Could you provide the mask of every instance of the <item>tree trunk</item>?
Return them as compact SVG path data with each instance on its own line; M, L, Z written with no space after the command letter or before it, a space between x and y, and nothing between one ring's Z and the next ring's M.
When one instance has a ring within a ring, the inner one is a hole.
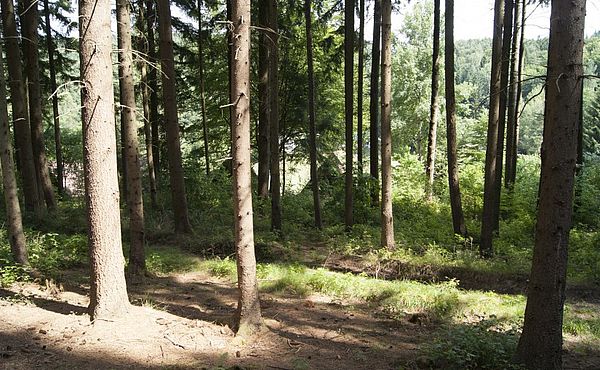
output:
M345 31L344 38L344 70L345 92L345 199L344 218L346 230L350 230L353 225L353 149L353 104L354 100L353 93L353 86L354 82L353 78L354 66L354 0L345 0L345 14L344 27Z
M209 146L208 141L208 131L206 113L205 85L204 72L204 56L202 30L202 0L198 0L198 35L199 57L200 91L202 119L202 125L204 149L205 165L206 175L208 176L210 172Z
M15 19L13 0L1 0L2 24L6 48L7 65L12 109L12 115L15 137L16 156L20 163L19 167L21 174L25 210L32 212L40 218L44 212L43 203L39 197L38 186L33 156L31 132L27 105L23 72L21 68L21 59L18 34Z
M316 132L315 82L314 75L313 51L312 28L312 24L311 5L310 0L305 0L305 14L306 36L308 75L308 101L309 123L310 166L310 173L311 185L313 196L313 205L315 221L315 227L321 230L323 226L321 212L321 206L319 190L318 168L317 155Z
M112 41L110 23L110 4L108 0L79 0L80 57L82 108L84 167L91 272L90 301L89 310L92 320L105 319L113 320L128 311L129 307L124 273L119 204L119 189L117 173L116 142L113 105L114 101L112 78L105 78L112 75Z
M364 74L364 41L365 5L365 0L359 0L359 20L358 63L358 73L357 96L357 158L359 175L362 176L363 170L363 149L364 145L363 138L363 96Z
M182 157L180 145L178 116L176 94L176 88L172 34L170 4L169 0L158 0L157 4L158 9L160 48L160 55L162 71L163 105L164 112L167 143L167 152L168 156L172 204L174 215L174 225L176 233L192 233L192 228L189 220L182 161Z
M52 96L53 120L55 148L57 185L58 192L61 197L64 193L64 164L62 156L62 149L60 125L57 87L56 72L54 61L55 46L53 41L52 30L50 20L50 13L48 0L44 0L45 29L46 35L46 41L48 53L48 65L50 77L50 88Z
M10 131L7 105L6 86L4 70L4 62L2 59L2 47L0 43L0 160L2 168L2 177L6 210L8 235L12 254L16 263L27 266L28 262L27 247L22 224L22 217L18 197L18 192L12 154L12 146L10 136Z
M539 206L535 234L535 242L523 331L517 349L517 359L531 369L562 369L562 329L565 293L569 233L571 226L574 179L577 151L578 122L580 113L579 103L582 98L580 86L583 80L582 58L584 39L585 0L552 1L548 59L546 95Z
M431 94L430 115L428 139L428 145L426 170L426 174L428 179L427 190L427 195L430 202L433 198L433 187L435 175L435 168L437 137L438 115L438 101L439 81L440 37L440 0L434 0L434 13L433 36L432 71Z
M148 84L150 92L150 113L149 117L151 127L154 170L157 186L159 181L161 165L160 138L160 126L158 110L159 103L158 90L158 79L157 74L159 62L156 49L155 34L154 30L156 26L157 15L153 0L146 0L146 16L147 28L148 56L149 60L154 64L148 72Z
M517 105L518 97L518 92L520 64L520 44L519 35L521 31L521 10L522 0L515 0L514 5L514 16L512 46L510 77L508 104L508 114L506 138L505 186L505 188L511 189L514 182L514 174L517 154L516 141L516 130L518 115L518 109Z
M377 205L379 202L379 170L378 166L379 160L379 89L380 49L381 23L381 0L374 0L374 15L372 43L372 59L370 81L370 126L369 130L370 152L370 173L372 185L371 198L372 205Z
M271 176L270 180L271 190L271 229L278 231L282 229L281 190L281 186L279 162L281 153L279 139L280 134L279 125L279 104L278 53L278 42L279 38L278 31L278 19L277 0L270 0L268 9L269 25L272 32L271 39L272 37L269 65L269 78L270 130L270 172Z
M490 98L488 122L487 137L486 160L484 178L484 198L481 230L480 253L481 257L491 257L493 254L492 240L493 238L496 197L495 187L496 181L498 142L498 132L500 116L501 77L502 63L502 31L504 11L504 0L495 0L494 15L494 28L492 42L492 66L490 84Z
M446 105L447 141L448 173L449 187L451 208L454 233L464 236L468 236L462 208L457 155L456 130L456 112L455 91L454 42L454 0L446 0L445 5L445 83Z
M259 46L258 75L259 81L258 85L259 93L259 117L258 140L258 197L265 199L269 196L269 172L270 154L269 150L270 130L269 118L270 120L269 75L269 65L272 36L270 32L264 31L259 32ZM269 27L269 8L268 4L269 0L258 0L259 26L266 29Z
M230 98L233 105L231 109L231 116L235 118L232 126L234 212L239 297L237 310L235 318L235 327L238 335L246 335L251 334L261 328L262 322L256 274L256 264L254 246L251 179L250 117L250 0L239 0L232 3L231 21L233 28L232 33L236 36L231 38L237 58L231 58L231 83Z
M395 249L392 204L392 170L391 166L392 146L391 119L391 91L392 61L391 40L392 36L391 23L391 17L392 7L391 0L382 0L382 34L381 73L381 155L382 182L381 225L381 246L390 249Z
M145 272L144 227L144 218L142 194L142 183L139 159L136 114L136 107L133 74L133 61L129 4L129 0L117 0L117 20L119 72L119 80L121 111L121 124L123 129L125 162L127 178L127 203L129 214L130 247L128 273L132 275L140 275Z

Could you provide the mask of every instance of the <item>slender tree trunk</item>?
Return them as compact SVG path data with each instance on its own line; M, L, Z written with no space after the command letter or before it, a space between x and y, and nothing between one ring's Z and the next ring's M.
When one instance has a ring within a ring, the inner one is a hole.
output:
M158 110L159 103L158 90L158 79L157 74L159 62L156 49L155 34L156 21L157 17L156 13L156 9L154 5L154 0L146 0L146 20L147 24L148 58L154 64L148 72L148 84L150 92L150 113L149 117L151 127L154 168L154 173L158 189L161 165L160 140L160 126Z
M322 221L319 188L316 135L316 126L315 87L313 55L312 24L311 5L310 0L305 0L304 6L305 12L306 38L308 74L308 101L309 123L310 166L310 171L311 185L313 196L313 205L315 221L315 227L322 229L323 225Z
M278 59L278 42L279 38L278 31L278 20L277 0L270 0L268 9L269 23L270 28L273 32L272 37L269 66L269 80L270 128L270 172L271 176L270 180L271 190L271 230L281 230L282 226L281 193L281 185L279 164L280 158L280 145L279 138L280 134L279 125L279 85L278 70L279 66Z
M258 140L258 197L265 199L269 196L269 175L270 153L269 143L270 137L270 126L269 122L270 116L269 79L269 65L272 36L270 32L263 31L259 33L259 55L258 66L259 82L258 86L259 92L259 117ZM268 30L270 16L268 15L269 8L268 4L269 0L258 0L259 26Z
M516 116L514 131L514 152L518 154L519 133L520 119L520 102L522 95L522 77L524 66L525 44L525 31L526 9L526 0L523 0L521 11L521 21L519 55L518 82L516 100L515 104ZM511 183L515 183L516 179L517 159L517 154L512 157L512 164Z
M10 131L7 105L6 86L4 68L4 63L2 55L2 46L0 43L0 160L2 168L2 178L6 210L8 235L12 254L16 263L23 265L28 265L28 260L27 247L22 224L22 217L17 192L18 192L12 154L12 146L10 136Z
M439 80L440 38L440 0L434 0L434 14L433 37L432 70L431 95L430 114L426 171L428 181L427 188L428 198L431 202L433 198L433 186L435 175L435 168L437 137L438 115L439 104L438 102Z
M144 223L144 216L142 194L142 183L139 156L137 131L135 95L133 73L133 61L129 4L129 0L117 0L117 20L119 72L119 80L121 111L121 123L123 130L125 149L125 160L127 179L127 202L129 213L130 247L128 273L132 275L140 275L145 272Z
M490 84L490 98L488 122L484 188L484 198L481 230L480 253L482 257L491 257L493 254L493 249L492 242L493 238L496 197L495 187L496 181L498 142L498 132L500 116L501 75L502 65L502 31L504 11L504 0L495 0L494 15L494 28L492 42L492 66Z
M446 0L445 5L445 80L446 106L447 140L448 174L451 209L452 213L453 229L454 233L467 237L467 231L462 208L457 155L456 128L455 78L454 55L454 0Z
M235 325L238 335L248 335L260 329L262 322L257 283L253 228L251 176L250 119L250 0L239 0L232 3L231 21L233 26L233 47L236 51L236 58L231 58L231 83L230 98L233 105L231 109L231 115L235 120L232 125L232 132L234 197L235 241L236 245L238 280L239 298L235 321Z
M518 106L517 108L519 78L520 64L519 56L520 54L520 42L519 35L521 31L521 10L522 0L514 0L514 16L511 61L510 78L508 102L508 118L507 123L506 146L505 181L505 186L508 190L512 187L514 179L514 166L516 163L517 150L516 145L516 129L518 114Z
M569 232L571 227L574 180L577 152L577 141L583 71L582 61L584 38L585 0L552 1L548 59L546 95L539 206L535 234L535 242L523 331L517 349L517 359L531 369L562 369L562 328L564 308Z
M203 135L204 151L206 175L208 176L210 172L209 146L208 141L208 132L206 112L205 86L204 69L204 51L202 31L202 0L198 0L198 35L199 57L200 91L202 118L202 127Z
M381 246L391 249L395 249L392 203L392 171L391 167L392 145L391 122L391 90L392 62L391 39L392 35L391 26L391 17L392 7L391 0L382 0L382 37L381 70L381 137L382 141L381 146L382 192L381 215Z
M128 311L129 307L124 273L119 204L119 188L117 174L116 141L113 104L114 100L112 78L105 78L112 75L112 41L110 23L111 8L108 0L79 0L80 61L81 81L85 189L86 197L91 271L90 302L89 309L92 320L105 319L113 320Z
M157 4L158 8L159 29L160 41L160 55L162 71L163 104L167 142L167 152L168 156L172 204L174 215L174 225L177 233L191 233L192 230L188 214L188 209L185 186L179 135L179 129L176 94L174 61L171 20L170 4L169 0L158 0Z
M353 225L353 194L354 190L353 177L353 104L354 100L353 89L354 79L353 81L354 63L354 0L345 0L345 14L344 27L345 31L344 38L344 61L345 101L345 200L345 206L344 217L346 230L350 230Z
M358 55L358 73L357 96L357 155L359 176L360 174L362 177L363 169L363 149L364 145L363 136L363 96L364 74L364 36L365 32L364 28L365 24L365 0L359 0L359 35L358 48L359 46Z
M369 130L370 154L370 173L372 185L371 198L372 205L377 205L379 202L379 127L379 89L380 49L381 23L381 0L374 0L374 14L372 43L372 59L370 79L370 126Z
M25 210L32 212L38 217L42 216L44 212L43 202L39 197L38 186L33 156L32 142L24 80L22 68L18 34L15 19L13 0L0 0L1 5L3 34L5 40L7 63L15 138L16 156L19 159Z
M57 187L59 195L64 195L64 164L62 154L61 132L60 129L59 110L57 89L56 70L54 60L55 47L54 45L50 20L50 13L48 0L44 0L44 9L45 23L46 41L48 53L48 65L50 77L50 86L52 97L53 119L54 133L55 149L56 163Z

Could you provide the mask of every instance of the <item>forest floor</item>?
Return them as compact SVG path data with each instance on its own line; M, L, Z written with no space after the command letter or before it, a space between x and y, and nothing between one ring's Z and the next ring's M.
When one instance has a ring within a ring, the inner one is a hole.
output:
M128 316L114 321L101 321L90 323L86 310L88 303L87 270L81 267L64 272L62 281L22 282L0 290L0 369L77 369L82 368L105 369L140 368L175 369L385 369L448 368L441 364L433 365L419 350L425 344L430 343L440 325L417 312L393 317L364 300L335 298L321 294L302 296L278 293L261 292L261 304L267 330L251 340L245 342L235 338L229 326L237 301L236 285L228 279L220 278L203 271L181 272L148 277L136 282L129 282L129 294L133 303ZM576 338L566 338L565 369L600 369L600 350L579 351ZM495 284L494 289L509 292L517 292L524 288L522 277L497 276L485 279L485 285ZM573 303L582 302L600 313L600 289L574 290ZM359 261L329 256L325 267L347 271L370 271ZM461 277L465 290L484 283L476 275L463 272ZM389 267L387 278L396 278L390 271L400 271L399 266ZM376 274L386 273L378 269Z

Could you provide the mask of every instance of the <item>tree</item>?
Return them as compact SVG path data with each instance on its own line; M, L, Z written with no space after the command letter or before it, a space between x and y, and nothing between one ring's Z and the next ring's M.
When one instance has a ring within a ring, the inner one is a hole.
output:
M204 63L204 51L202 31L202 0L198 0L198 37L199 59L199 70L200 96L201 102L202 124L203 138L204 148L205 166L207 177L210 173L209 149L208 140L208 133L206 113L205 85L204 70L205 70Z
M270 110L269 114L270 138L270 170L271 204L271 229L278 231L282 229L281 202L281 184L279 163L281 150L279 136L280 136L279 119L279 80L278 76L279 62L278 52L279 45L277 0L269 0L268 9L269 27L272 33L270 45L271 49L269 55L269 100Z
M492 66L490 82L490 97L488 121L484 187L484 196L480 246L480 254L484 257L490 257L493 253L492 241L493 237L496 199L496 180L499 124L501 111L500 110L501 81L502 61L502 31L504 15L504 0L495 0L494 13L494 27L492 41Z
M359 29L358 64L357 109L357 149L358 171L361 176L363 172L363 96L364 74L364 39L365 7L365 0L359 0Z
M438 109L439 71L440 37L440 0L434 0L434 13L433 36L432 68L431 83L431 94L430 115L428 141L428 147L426 163L426 172L428 180L428 197L431 201L433 197L433 185L435 174L435 167L438 117Z
M380 48L381 24L381 0L374 0L374 14L372 44L372 54L370 84L370 127L369 131L370 151L370 174L373 184L371 195L371 203L376 205L379 201L379 169L378 165L379 161L379 94L379 88Z
M264 31L259 33L258 87L259 110L258 131L258 196L261 198L267 198L269 193L269 174L270 154L269 150L270 132L270 120L269 78L269 66L271 46L269 45L272 41L270 33ZM269 21L268 6L269 0L258 0L258 6L259 28L268 29Z
M110 2L106 0L79 0L80 73L82 104L85 192L88 227L88 243L90 250L91 277L89 310L92 320L105 319L113 319L127 312L129 308L124 271L119 204L119 187L117 175L116 139L113 104L114 100L112 78L105 78L112 75L112 39L110 25Z
M306 38L307 60L308 88L308 103L309 125L309 136L310 174L310 178L313 197L313 203L315 222L315 227L321 229L323 225L321 215L321 205L319 191L318 167L317 158L316 129L315 86L313 51L312 25L311 6L310 0L305 0L304 8L305 12Z
M345 0L344 37L344 55L345 107L345 203L344 214L345 226L347 230L351 229L353 225L353 142L353 87L354 82L353 78L354 66L354 0Z
M64 195L64 166L62 154L61 132L60 127L59 110L57 89L56 70L54 57L55 47L52 34L52 30L50 20L50 12L48 0L44 0L45 31L46 35L46 42L48 53L48 66L50 77L50 87L52 94L53 122L55 147L57 186L59 195Z
M159 130L160 126L158 110L159 105L158 92L158 80L157 73L158 69L157 65L159 62L156 50L155 33L154 29L156 24L156 10L153 0L146 0L146 20L147 26L148 54L149 60L154 63L148 74L148 84L150 92L150 106L149 117L151 128L153 156L154 166L154 176L157 182L160 175L161 164L160 147L160 134Z
M258 293L254 244L251 179L250 117L250 0L241 0L232 2L230 23L232 27L230 40L237 56L231 59L231 83L230 90L232 125L233 177L233 187L235 240L237 260L239 299L235 319L235 327L238 335L248 335L260 329L263 324Z
M2 47L0 43L0 160L2 168L2 177L6 210L8 235L12 254L15 261L19 264L24 265L28 265L28 259L26 241L23 230L21 212L17 192L18 192L12 154L12 148L6 96L6 86L4 70L4 62L2 59Z
M39 186L48 209L53 210L56 206L56 202L54 192L50 178L48 165L45 150L42 110L41 89L39 70L39 56L38 27L39 21L38 6L38 2L34 0L24 0L22 6L24 10L21 16L21 21L23 37L23 48L25 63L25 70L28 82L28 86L27 90L29 97L28 101L29 105L31 135L34 163Z
M15 145L17 161L17 166L21 175L25 210L35 213L40 218L44 211L42 202L39 197L38 186L34 162L31 135L23 75L21 64L21 58L13 4L12 0L1 0L1 5L3 33L7 51L7 64L12 110L12 114L15 136Z
M381 69L381 158L382 179L381 181L382 187L381 220L381 245L390 249L395 248L393 222L392 199L392 171L391 167L392 145L391 122L391 93L392 59L391 40L392 36L391 23L391 17L392 7L391 0L382 0L382 36Z
M121 122L123 138L127 183L126 195L129 214L130 248L128 272L132 275L139 275L145 273L144 226L144 216L142 194L142 182L139 157L136 115L136 108L133 74L133 61L129 4L129 0L117 0L117 21L119 73L119 85L121 109Z
M459 235L466 236L467 232L462 206L459 178L456 137L456 106L455 95L454 40L454 0L446 0L445 5L445 76L447 141L448 173L450 196L450 200L454 233Z
M163 105L165 120L169 174L175 231L179 233L191 233L192 229L189 219L180 144L176 92L175 82L176 78L174 64L170 3L169 0L157 0L160 47L159 47L162 71Z
M535 231L535 241L523 330L517 349L517 359L531 369L562 369L562 329L565 294L568 245L572 219L574 176L576 166L578 126L580 112L579 103L582 98L580 86L583 81L583 69L582 65L584 36L585 0L569 1L552 1L548 59L541 174L537 221Z

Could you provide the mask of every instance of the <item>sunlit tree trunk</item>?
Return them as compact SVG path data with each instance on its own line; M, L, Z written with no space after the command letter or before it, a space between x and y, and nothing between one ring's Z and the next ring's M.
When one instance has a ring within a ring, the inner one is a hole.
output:
M192 233L188 212L180 143L175 80L175 74L170 5L169 0L157 0L158 11L161 69L163 95L163 104L167 144L167 148L172 204L174 215L174 225L177 233Z
M270 134L270 165L271 205L271 230L281 230L282 226L281 194L282 192L280 174L280 142L279 138L280 134L279 123L279 80L278 76L279 60L278 56L279 52L278 19L277 0L270 0L268 10L272 42L270 43L271 49L269 54L270 58L269 63L269 98L270 110L269 114Z
M372 206L379 204L379 89L380 49L381 23L381 0L374 0L374 17L373 26L371 63L370 86L370 114L369 112L370 120L369 136L370 148L370 175L372 184L371 199Z
M269 45L272 41L272 36L270 32L263 30L259 33L258 87L259 111L258 136L258 196L261 198L267 198L269 194L269 177L270 155L269 140L270 142L270 116L269 79L269 66L271 46ZM268 30L269 22L269 8L268 4L269 0L258 0L258 6L259 26Z
M90 284L90 302L89 309L92 320L105 319L113 320L128 311L129 307L124 272L124 261L121 242L121 232L119 202L119 187L117 173L116 140L114 118L114 99L112 78L105 78L112 75L112 38L110 25L111 21L111 9L109 0L79 0L80 67L81 93L82 99L83 145L86 205L88 224L88 240L90 252L91 275Z
M155 33L156 21L157 17L156 12L156 8L154 4L154 0L146 0L146 13L148 52L148 58L153 64L148 72L148 85L150 92L150 111L149 117L151 128L154 168L154 174L158 188L161 167L160 136L160 126L158 110L159 105L158 88L158 79L157 74L160 63L156 50Z
M231 110L231 115L235 120L232 124L234 215L235 238L237 261L239 299L235 319L235 327L238 335L249 335L262 327L262 321L257 282L253 227L251 176L250 119L250 0L239 0L232 3L230 21L233 27L232 33L236 36L231 38L237 56L231 59L231 78L230 97L232 105Z
M359 46L358 53L358 66L357 101L357 158L359 175L362 176L363 170L363 149L364 145L363 138L363 96L364 74L364 49L365 5L365 0L359 0L359 38L358 42Z
M28 258L26 241L23 230L21 213L17 191L18 192L12 154L12 148L7 105L6 86L4 68L4 63L2 55L2 46L0 43L0 160L2 168L2 178L6 211L8 236L12 254L16 263L24 265L28 265Z
M454 43L454 0L446 0L445 21L445 80L447 140L448 176L451 208L454 233L464 236L467 236L467 231L462 208L462 202L460 189L456 137L456 113L455 90Z
M548 59L544 127L538 213L535 231L535 242L523 330L517 349L517 359L531 369L562 369L562 329L564 309L569 233L572 223L572 213L574 178L577 156L577 141L583 71L582 61L584 41L585 0L552 1Z
M202 31L202 0L198 0L198 39L199 53L200 95L201 102L202 124L205 166L206 174L210 175L210 166L208 136L208 132L206 112L205 86L204 69L204 51Z
M353 193L354 189L353 178L353 106L354 100L353 91L354 81L353 77L354 73L354 0L345 0L344 35L344 70L345 92L345 199L344 218L346 230L350 230L353 225Z
M518 112L518 105L517 107L519 88L519 73L521 69L520 62L520 48L521 18L522 0L515 0L514 5L514 15L511 62L509 90L508 103L508 112L506 138L505 185L506 188L511 188L514 183L516 159L517 153L516 140Z
M426 169L426 173L428 181L427 188L428 198L431 202L433 198L433 186L435 174L435 167L437 138L438 116L439 105L438 101L439 81L440 37L440 0L434 0L433 48L432 57L432 70L431 93L430 116L428 138L428 145Z

